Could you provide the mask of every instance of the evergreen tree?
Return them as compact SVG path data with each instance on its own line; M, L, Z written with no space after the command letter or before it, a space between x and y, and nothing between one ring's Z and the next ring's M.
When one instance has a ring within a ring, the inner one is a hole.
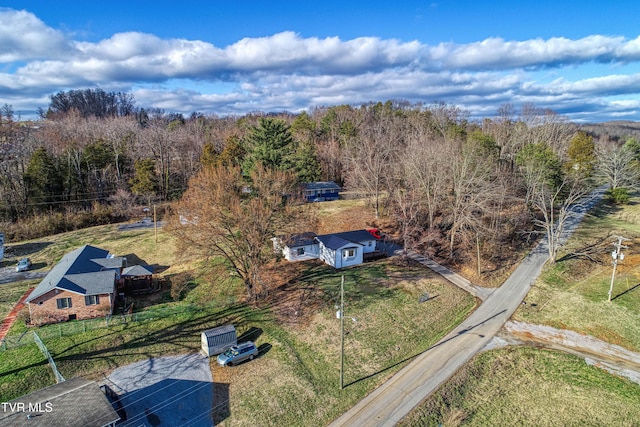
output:
M273 118L261 118L258 125L253 127L245 139L244 144L247 154L242 164L243 174L248 177L259 162L268 169L275 170L286 171L291 169L292 165L291 156L294 148L293 139L289 126L282 120Z
M317 157L315 147L310 143L301 143L299 146L294 158L295 171L299 182L314 182L319 180L321 175L321 168L320 163Z
M40 209L49 208L51 203L56 201L60 201L59 196L61 196L63 191L62 180L57 166L53 158L44 147L40 147L33 153L23 176L29 205L35 205L35 209Z
M142 159L134 163L135 173L134 178L130 181L132 193L142 196L145 196L149 205L151 204L151 199L155 194L157 190L157 180L155 168L155 163L153 159Z
M597 161L595 148L595 144L592 137L583 132L577 132L570 142L567 153L569 158L567 165L567 169L576 173L578 173L585 177L590 177L594 173Z

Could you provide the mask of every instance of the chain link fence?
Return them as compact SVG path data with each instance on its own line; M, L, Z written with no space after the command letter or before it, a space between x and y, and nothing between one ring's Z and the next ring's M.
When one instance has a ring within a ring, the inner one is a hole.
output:
M172 316L194 314L194 313L209 309L215 306L219 307L235 303L235 299L230 299L222 303L218 302L208 304L204 306L192 304L176 306L155 307L151 309L130 314L116 315L112 315L101 318L63 322L39 327L26 331L19 335L6 336L0 343L0 352L13 348L34 343L34 333L36 332L42 340L58 338L65 336L71 336L93 330L112 327L130 323L135 323L151 321Z

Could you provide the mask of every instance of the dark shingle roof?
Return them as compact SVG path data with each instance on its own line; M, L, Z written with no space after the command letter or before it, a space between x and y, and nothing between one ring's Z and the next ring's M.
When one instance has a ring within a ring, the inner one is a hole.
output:
M116 275L115 270L107 270L98 272L77 274L64 276L57 287L73 292L86 295L99 295L113 292Z
M72 425L87 427L102 427L117 422L120 418L96 382L77 377L34 392L11 401L12 404L21 403L25 406L25 411L10 411L8 403L5 410L0 410L0 425L4 426L55 427L64 427ZM32 409L41 409L38 411L29 412L29 404Z
M361 243L376 240L371 233L363 229L364 230L359 230L337 233L333 233L333 235L352 242L357 243Z
M109 276L111 279L110 290L100 293L106 293L113 292L115 273L114 271L100 271L104 268L94 261L96 259L106 259L109 252L103 249L88 245L86 245L66 254L52 269L43 279L26 300L28 302L48 292L57 287L82 294L93 295L96 289L105 289L105 282ZM82 275L85 273L91 273L94 275L81 277L76 280L71 276ZM92 280L96 280L96 284L92 284Z
M311 245L315 243L316 234L312 232L304 232L306 233L296 234L287 237L283 237L282 240L288 247L297 247Z
M145 276L153 274L153 266L143 265L145 266L139 265L135 265L137 266L133 266L125 268L122 273L122 276Z
M352 245L356 243L342 238L334 234L324 235L316 237L326 247L333 250L336 250L346 246Z
M305 183L305 190L318 190L322 189L327 190L341 190L341 187L334 182L333 181L329 181L327 182L317 182Z

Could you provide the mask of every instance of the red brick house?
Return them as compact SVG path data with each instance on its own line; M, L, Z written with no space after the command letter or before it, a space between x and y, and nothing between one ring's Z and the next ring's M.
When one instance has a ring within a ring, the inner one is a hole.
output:
M126 264L126 258L111 256L108 251L89 245L85 245L65 255L61 260L44 278L27 299L32 323L39 325L69 320L102 317L113 313L116 295L116 288L122 269Z

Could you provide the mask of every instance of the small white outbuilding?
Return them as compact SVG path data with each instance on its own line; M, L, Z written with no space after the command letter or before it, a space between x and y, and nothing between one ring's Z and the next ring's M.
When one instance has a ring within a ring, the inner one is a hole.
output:
M212 329L206 330L201 333L201 351L209 357L222 353L233 345L237 345L237 339L236 330L233 325L224 325Z

